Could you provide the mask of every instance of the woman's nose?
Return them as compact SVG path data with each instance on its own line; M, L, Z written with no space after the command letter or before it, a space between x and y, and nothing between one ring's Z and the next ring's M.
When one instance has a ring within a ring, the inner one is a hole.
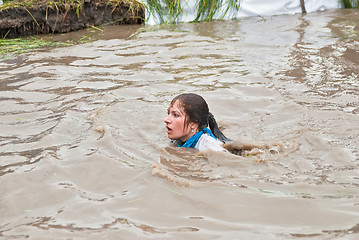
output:
M169 117L169 115L167 115L164 120L165 123L169 123L170 122Z

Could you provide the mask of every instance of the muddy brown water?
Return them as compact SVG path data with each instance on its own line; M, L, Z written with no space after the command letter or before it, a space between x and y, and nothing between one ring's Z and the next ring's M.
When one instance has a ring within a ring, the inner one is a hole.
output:
M119 26L110 28L94 42L69 47L41 50L2 61L0 87L0 239L309 239L359 239L359 45L359 10L330 10L304 15L286 15L263 18L255 17L232 21L222 21L161 27L153 27L129 37L139 27ZM199 153L173 147L167 138L163 121L169 101L176 95L183 92L196 92L204 96L224 133L236 142L227 145L228 149L242 150L240 155L209 152Z

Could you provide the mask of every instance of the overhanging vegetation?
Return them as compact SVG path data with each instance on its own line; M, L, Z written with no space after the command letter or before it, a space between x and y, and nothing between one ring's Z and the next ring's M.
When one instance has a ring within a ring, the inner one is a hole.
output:
M192 9L197 12L196 17L190 21L196 22L201 21L212 21L216 16L216 19L221 19L229 13L231 12L235 13L239 11L240 3L241 0L196 0L196 9ZM183 0L147 0L147 15L153 15L154 17L160 24L165 23L175 23L180 22L182 14L185 14L183 10L188 4L189 1Z

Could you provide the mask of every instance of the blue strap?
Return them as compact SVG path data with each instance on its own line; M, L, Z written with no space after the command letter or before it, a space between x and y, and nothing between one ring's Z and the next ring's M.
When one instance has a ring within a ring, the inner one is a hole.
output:
M202 129L204 130L198 132L195 134L184 143L183 145L179 144L176 146L181 147L194 148L202 134L206 133L208 134L215 139L217 138L213 135L213 134L210 129L206 128Z

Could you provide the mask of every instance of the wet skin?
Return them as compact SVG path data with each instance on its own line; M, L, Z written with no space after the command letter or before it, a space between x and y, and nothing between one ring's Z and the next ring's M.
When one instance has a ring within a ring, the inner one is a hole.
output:
M164 121L166 124L167 131L168 137L172 140L181 140L179 141L184 142L186 141L196 133L198 128L198 124L191 122L189 124L185 124L186 119L186 115L184 111L183 106L182 108L177 100L174 104L169 106L168 110L168 114Z

